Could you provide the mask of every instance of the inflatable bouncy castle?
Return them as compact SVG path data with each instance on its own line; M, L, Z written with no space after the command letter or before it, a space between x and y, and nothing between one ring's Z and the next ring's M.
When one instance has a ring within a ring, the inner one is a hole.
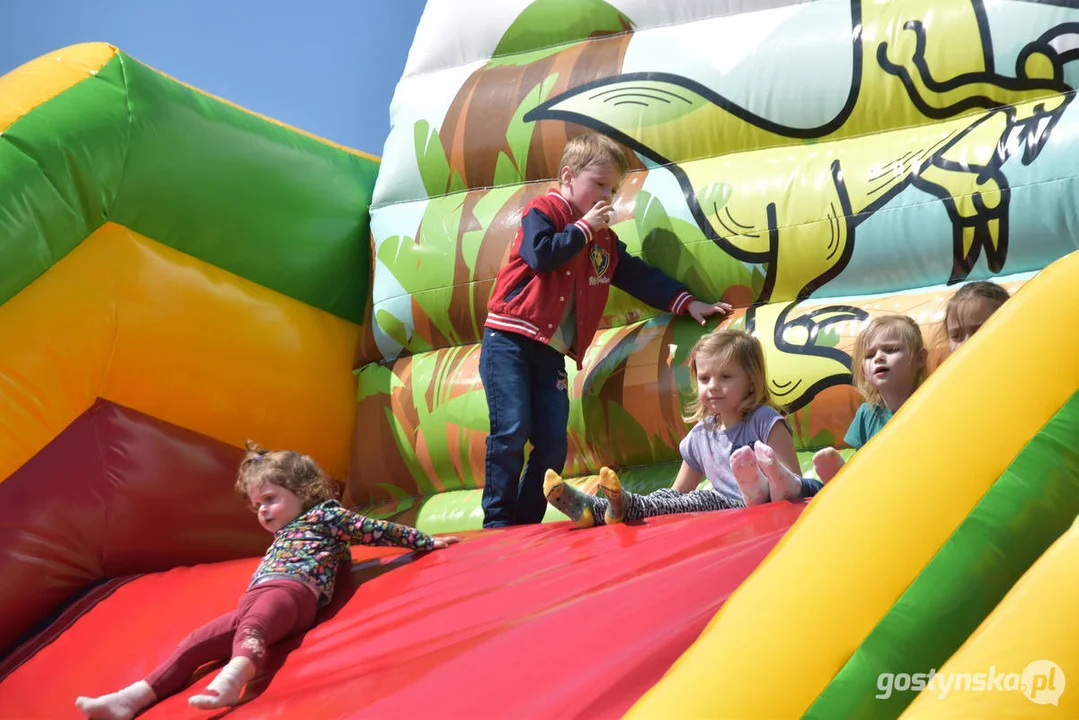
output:
M0 79L0 717L75 717L74 697L108 692L146 676L196 626L233 607L270 539L232 493L244 439L309 453L342 483L345 504L431 532L465 534L465 543L422 557L384 548L354 547L352 577L313 629L282 644L231 715L241 717L638 717L766 718L1075 717L1079 708L1079 596L1073 570L1079 545L1079 122L1079 6L1019 0L698 2L694 0L428 0L391 108L392 129L378 160L210 97L102 43L69 47L28 63ZM632 253L679 279L700 299L732 302L736 312L701 327L614 290L580 369L567 362L571 409L566 477L593 493L599 467L610 466L637 492L670 486L677 472L685 402L693 396L686 355L701 334L726 326L748 329L765 345L770 391L785 405L805 469L814 450L837 445L850 461L815 499L577 530L552 508L543 524L481 531L487 408L477 366L487 303L527 202L554 184L564 142L589 131L620 142L631 162L611 226ZM850 384L854 338L874 316L907 313L919 323L937 369L880 433L853 456L841 440L861 400ZM971 340L947 358L942 307L962 283L987 278L1014 294ZM190 691L152 706L145 717L204 717L185 702L209 680L199 676Z

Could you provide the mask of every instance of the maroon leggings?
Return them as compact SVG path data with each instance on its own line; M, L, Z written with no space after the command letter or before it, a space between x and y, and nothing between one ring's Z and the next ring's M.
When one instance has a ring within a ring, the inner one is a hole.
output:
M240 598L237 609L210 621L187 636L168 659L145 679L159 700L174 694L189 684L196 670L207 663L239 656L248 657L259 671L262 667L266 648L292 634L308 629L313 625L318 605L316 595L308 586L294 580L273 580L261 583L245 592Z

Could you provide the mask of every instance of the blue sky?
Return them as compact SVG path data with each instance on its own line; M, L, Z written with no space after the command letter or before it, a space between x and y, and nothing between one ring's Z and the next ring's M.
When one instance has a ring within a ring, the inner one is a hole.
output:
M78 42L107 41L135 58L178 79L260 113L353 148L380 155L389 129L389 106L424 6L424 0L314 0L305 3L292 0L110 0L106 2L84 2L69 0L0 0L0 75L47 52Z

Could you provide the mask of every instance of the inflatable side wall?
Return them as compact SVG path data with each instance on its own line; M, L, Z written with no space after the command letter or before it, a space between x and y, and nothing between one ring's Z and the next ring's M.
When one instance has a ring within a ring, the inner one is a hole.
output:
M487 302L527 201L552 185L563 143L580 132L602 132L626 148L632 170L618 198L615 228L632 252L683 281L700 298L734 302L734 316L699 328L614 291L581 372L571 372L570 473L587 488L597 467L613 465L634 489L669 485L677 467L684 401L692 396L685 355L700 335L722 325L749 328L766 346L771 390L787 406L800 450L838 443L860 400L849 384L854 338L872 316L902 311L917 319L941 367L814 500L581 531L538 525L479 535L449 550L405 560L384 549L356 549L357 595L348 594L236 717L282 713L493 712L673 717L1030 716L1034 703L1075 715L1064 674L1075 672L1074 520L1079 510L1079 369L1075 87L1079 12L1067 2L793 2L434 0L428 4L394 102L384 164L258 117L171 80L104 44L73 46L0 77L0 569L0 653L61 603L100 579L113 576L0 663L0 715L69 712L72 695L120 688L168 655L185 629L228 607L268 539L231 495L243 440L307 451L346 484L346 500L435 531L478 527L487 413L475 366ZM967 344L942 362L941 306L962 282L989 277L1015 294ZM940 693L898 678L987 671L997 662L1012 694ZM544 682L521 681L514 661L525 647L547 671ZM569 655L584 616L601 642ZM192 712L179 695L148 713ZM119 626L129 642L100 645ZM462 682L494 671L505 682Z
M352 363L369 293L368 208L378 164L374 159L326 143L186 87L105 44L74 46L38 59L0 78L0 457L0 576L1 650L73 593L102 578L257 554L266 547L266 536L234 496L231 488L245 439L308 451L338 477L346 475L354 412Z
M748 11L738 3L518 0L499 4L431 2L426 9L392 107L392 123L372 206L373 265L371 330L357 352L358 402L349 497L433 528L478 524L488 410L478 375L479 337L496 274L508 255L525 203L553 185L564 142L582 132L599 132L623 144L632 167L617 200L614 228L631 252L685 283L701 299L734 302L734 317L703 327L658 311L614 288L581 373L570 365L571 407L568 475L587 478L604 465L624 469L631 488L669 485L678 465L684 403L693 393L685 360L696 339L720 325L748 328L766 345L770 390L788 408L799 450L839 444L861 399L850 385L851 349L859 330L877 314L900 312L916 318L937 360L943 351L942 307L958 283L993 278L1014 292L1035 272L1077 248L1074 159L1079 123L1071 112L1079 15L1069 8L1016 1L767 3Z

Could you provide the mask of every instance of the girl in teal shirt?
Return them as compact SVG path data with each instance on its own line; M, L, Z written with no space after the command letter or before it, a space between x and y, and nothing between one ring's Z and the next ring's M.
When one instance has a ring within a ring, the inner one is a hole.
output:
M904 315L888 315L877 317L865 327L856 340L852 361L853 383L866 400L858 409L843 440L857 450L881 430L899 408L925 380L927 375L927 353L920 328L915 321ZM821 481L828 482L845 462L834 448L826 448L816 453L813 459L815 469Z

